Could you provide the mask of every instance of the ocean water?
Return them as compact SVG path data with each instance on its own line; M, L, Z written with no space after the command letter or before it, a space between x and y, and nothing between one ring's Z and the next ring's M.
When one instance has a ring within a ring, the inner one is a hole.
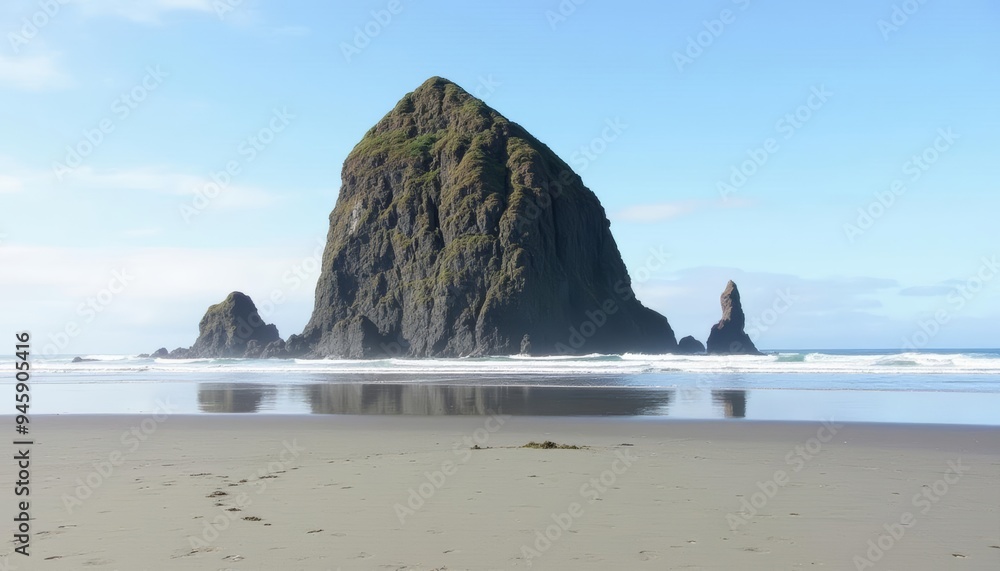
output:
M450 414L613 415L693 419L828 420L1000 425L1000 350L932 350L915 352L883 351L776 351L764 356L593 355L574 357L506 357L410 360L406 359L350 360L151 359L125 355L82 355L88 362L72 363L72 356L39 357L32 360L32 412L36 414L80 414L151 413L166 407L179 414L261 413L269 414ZM0 367L12 370L13 357L0 357Z

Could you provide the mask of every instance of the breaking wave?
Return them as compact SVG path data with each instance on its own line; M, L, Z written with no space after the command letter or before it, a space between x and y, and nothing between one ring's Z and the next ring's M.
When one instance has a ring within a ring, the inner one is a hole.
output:
M1000 375L1000 352L910 352L906 353L816 352L778 352L761 356L719 356L649 355L639 354L531 357L521 356L447 359L319 360L189 359L157 359L120 355L82 355L83 362L72 363L72 355L33 359L32 368L40 373L222 373L226 372L245 373L416 375L449 377L472 375L504 376L631 375L683 373L732 373L878 375L906 374L979 375ZM13 360L0 357L0 367Z

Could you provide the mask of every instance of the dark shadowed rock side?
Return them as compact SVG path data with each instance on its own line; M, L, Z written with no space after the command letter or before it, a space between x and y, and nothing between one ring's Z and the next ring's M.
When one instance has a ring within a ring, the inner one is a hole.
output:
M446 79L432 78L404 98L363 137L344 162L341 190L330 218L330 228L315 296L315 309L303 333L287 340L290 352L315 357L453 357L473 355L623 353L627 352L674 352L677 342L666 318L637 302L602 204L565 162L526 131Z
M233 292L221 303L210 306L199 324L199 335L194 345L188 349L178 348L168 354L172 358L235 358L278 357L285 356L285 344L274 325L264 323L250 297L240 292ZM152 356L162 356L166 349L160 349Z
M679 341L678 344L677 353L687 355L706 354L706 346L692 336L686 336Z
M707 353L712 354L737 354L760 355L760 353L744 330L745 324L745 318L740 299L740 295L736 285L733 281L729 281L721 297L722 313L722 319L712 327L707 343Z

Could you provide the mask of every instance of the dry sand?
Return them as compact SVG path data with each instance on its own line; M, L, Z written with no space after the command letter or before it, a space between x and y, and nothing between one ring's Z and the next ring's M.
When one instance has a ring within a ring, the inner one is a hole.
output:
M818 424L653 421L628 419L439 417L210 415L197 417L79 416L33 418L30 558L9 554L8 569L193 569L343 569L528 569L861 569L1000 570L1000 430L992 428L847 424L830 433ZM0 475L8 517L15 505L10 457ZM546 440L587 447L582 449L524 449L523 443ZM16 544L8 539L1 553L11 553ZM478 437L484 450L469 450ZM11 518L3 527L10 539Z

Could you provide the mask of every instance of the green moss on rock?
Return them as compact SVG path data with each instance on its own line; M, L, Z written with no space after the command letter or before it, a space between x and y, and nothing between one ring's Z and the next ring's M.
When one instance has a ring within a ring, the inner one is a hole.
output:
M345 161L341 192L331 217L330 241L323 258L314 312L302 335L289 342L293 349L317 356L383 357L387 346L402 347L408 357L517 354L526 335L534 353L657 352L670 351L677 345L666 319L636 302L601 203L564 161L520 127L449 81L435 76L407 95L362 138ZM618 308L597 331L578 344L571 332L610 301Z

